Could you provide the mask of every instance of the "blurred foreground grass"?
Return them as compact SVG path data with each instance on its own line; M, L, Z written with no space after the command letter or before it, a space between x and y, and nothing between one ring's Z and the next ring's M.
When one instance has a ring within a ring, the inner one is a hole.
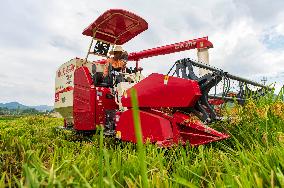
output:
M239 106L224 110L226 114L233 118L229 121L213 125L219 130L231 133L231 138L220 142L194 148L178 146L166 149L160 148L150 144L146 146L146 154L147 176L150 187L284 187L284 102L270 97L260 99L256 102L252 100L243 107ZM130 143L122 143L110 138L104 138L103 144L100 148L100 138L99 133L91 137L85 137L66 131L55 129L63 124L63 120L59 119L41 116L31 116L20 118L0 118L0 187L95 187L103 186L108 187L142 187L142 179L139 166L136 146ZM103 161L99 159L102 154ZM102 147L106 148L101 152ZM100 166L102 175L100 176Z

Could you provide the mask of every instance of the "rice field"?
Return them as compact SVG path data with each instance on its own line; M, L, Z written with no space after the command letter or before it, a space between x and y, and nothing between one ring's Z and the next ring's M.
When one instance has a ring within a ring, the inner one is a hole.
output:
M199 147L179 146L165 149L150 144L142 145L142 153L145 158L141 157L135 144L123 143L112 138L103 138L99 131L94 135L86 137L69 131L56 129L63 124L63 119L40 116L14 117L10 118L0 117L0 187L284 187L284 105L283 101L271 96L267 96L256 101L251 100L243 107L237 105L233 108L226 108L223 113L232 118L224 122L213 125L216 129L231 134L231 139ZM143 172L142 166L145 166L145 172Z

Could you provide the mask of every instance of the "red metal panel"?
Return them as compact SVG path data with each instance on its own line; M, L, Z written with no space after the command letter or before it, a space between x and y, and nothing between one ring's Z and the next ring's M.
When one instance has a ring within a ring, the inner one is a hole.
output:
M164 142L167 142L171 140L173 136L170 121L164 118L154 114L148 112L142 111L140 111L141 127L142 131L143 139L145 142L148 138L152 143L158 142L160 144ZM133 118L132 110L131 109L122 113L120 117L118 123L117 121L116 131L120 131L122 140L136 143L136 138L134 129Z
M197 81L185 79L174 77L169 76L168 78L161 74L154 73L132 87L137 90L137 94L139 103L139 107L146 107L150 108L157 107L191 107L194 105L201 95L201 92ZM131 107L130 90L127 90L127 95L122 96L122 102L123 106L127 107Z
M121 45L127 42L142 32L148 29L148 23L144 19L140 17L135 14L125 10L119 9L110 9L97 18L94 22L87 27L83 32L83 34L89 36L93 36L93 32L96 31L95 35L94 37L97 39Z
M174 141L176 143L182 142L180 143L184 144L187 142L194 146L196 145L200 145L209 143L229 138L229 135L219 132L201 123L200 121L191 119L190 117L184 114L177 112L173 115L172 123L173 127Z
M74 130L94 130L96 126L95 125L95 110L96 96L96 92L95 88L92 84L92 80L90 74L90 73L87 67L83 66L75 70L74 77L74 84L73 105Z
M105 111L108 110L118 109L118 105L115 102L114 98L106 98L108 97L106 96L111 94L110 88L100 87L96 87L96 115L96 124L102 124L104 125L106 121L106 118Z
M219 132L203 124L199 121L190 117L190 116L177 112L172 116L166 114L158 111L148 109L148 111L140 110L140 115L142 132L144 141L148 138L152 142L164 147L172 146L174 144L185 144L188 142L193 146L201 145L229 138L229 135ZM136 140L133 122L133 115L131 109L125 112L117 112L117 116L121 117L116 119L116 131L119 131L120 138L124 141L128 141L136 143Z
M220 105L225 103L225 101L221 99L210 99L208 100L209 104L214 105Z

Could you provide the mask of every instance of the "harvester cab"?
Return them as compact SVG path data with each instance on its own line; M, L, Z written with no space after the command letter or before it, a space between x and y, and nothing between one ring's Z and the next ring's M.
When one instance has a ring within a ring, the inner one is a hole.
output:
M140 51L129 53L125 59L136 62L135 69L129 72L117 71L108 66L109 76L103 75L107 63L107 59L96 61L88 60L90 55L100 56L110 58L110 52L118 45L122 45L149 28L144 19L128 11L117 9L111 9L101 15L83 31L84 35L91 37L91 42L85 59L75 58L62 65L58 70L56 76L55 108L64 118L66 128L81 132L94 132L98 126L104 126L104 135L109 135L122 140L136 143L132 112L130 89L133 88L137 91L143 140L163 146L169 146L180 143L184 145L187 141L192 145L198 145L226 139L229 135L216 131L208 126L211 122L220 120L215 107L231 100L244 101L246 92L251 88L246 85L258 86L262 91L266 86L224 72L209 65L209 50L214 45L205 37ZM184 51L193 49L197 49L198 62L188 58L182 59L175 62L167 75L153 73L146 77L142 75L139 66L139 61L144 58ZM229 97L231 80L239 83L239 92ZM222 95L216 95L217 89L219 84L224 85ZM195 74L195 67L199 68L199 75ZM216 93L211 94L212 87Z
M89 55L95 55L110 58L111 52L116 46L124 44L142 32L148 29L148 24L145 20L138 16L130 12L122 10L117 9L113 9L107 11L99 17L92 23L83 31L83 35L89 36L92 38L85 60L87 64ZM95 86L102 87L112 88L111 91L113 93L108 95L109 97L114 96L115 101L119 105L119 109L123 109L121 102L121 98L123 93L129 88L143 79L144 77L141 73L142 69L138 67L138 60L134 69L131 68L129 69L125 67L128 71L118 71L111 66L107 66L108 68L107 72L108 72L107 76L103 76L103 71L106 65L105 60L93 63L92 68L92 74L93 81ZM124 59L124 61L128 61L128 55L126 52Z

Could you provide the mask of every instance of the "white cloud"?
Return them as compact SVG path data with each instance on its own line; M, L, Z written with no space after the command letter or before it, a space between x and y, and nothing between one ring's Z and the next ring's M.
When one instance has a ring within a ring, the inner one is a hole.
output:
M275 31L278 33L276 34L283 35L284 33L284 23L280 23L280 24L276 26Z
M69 0L44 0L40 1L32 0L12 0L3 2L0 8L0 20L2 25L0 29L0 57L1 61L0 78L0 102L17 101L30 105L45 104L53 105L54 81L55 71L63 63L74 57L84 57L89 43L89 38L81 34L83 30L101 14L106 10L112 8L121 8L134 12L149 22L149 29L125 45L126 49L131 52L209 35L209 40L214 43L214 48L209 50L211 63L232 73L260 81L263 75L268 77L269 82L278 81L278 89L284 82L284 55L283 51L284 45L280 43L278 48L271 48L277 40L277 36L283 35L284 12L282 0L269 1L265 0L260 1L230 0L198 1L190 0L172 1L174 0L156 1L145 0L141 1L110 1L88 0L83 1ZM185 57L196 58L196 51L185 52L143 60L141 64L144 68L146 74L153 72L160 72L165 73L177 59ZM266 35L274 40L264 40Z

